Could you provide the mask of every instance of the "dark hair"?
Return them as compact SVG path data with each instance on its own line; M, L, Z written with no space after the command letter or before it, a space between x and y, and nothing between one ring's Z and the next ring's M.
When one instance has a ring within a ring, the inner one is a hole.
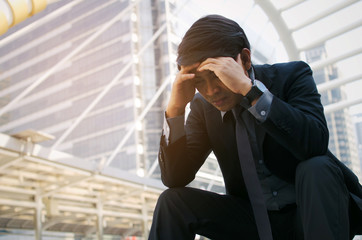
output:
M178 48L178 54L177 61L178 65L190 65L197 62L201 62L210 57L220 57L220 56L236 58L243 48L247 48L250 49L250 44L242 28L234 21L219 15L208 15L196 21L186 33Z

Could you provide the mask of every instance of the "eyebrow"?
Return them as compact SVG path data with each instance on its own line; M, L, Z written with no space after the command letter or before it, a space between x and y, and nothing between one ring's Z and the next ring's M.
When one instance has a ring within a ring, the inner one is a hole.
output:
M202 75L200 74L204 75L207 75L214 74L213 71L207 70L202 71L198 71L195 69L189 72L191 73L195 73L193 74Z
M203 76L216 77L217 77L215 73L212 71L208 70L202 71L204 72L199 72L195 70L196 71L190 71L190 73L194 73L195 75L195 77L202 78Z
M191 70L190 69L189 73L192 73L196 75L196 74L200 72L197 71L197 68L195 68Z

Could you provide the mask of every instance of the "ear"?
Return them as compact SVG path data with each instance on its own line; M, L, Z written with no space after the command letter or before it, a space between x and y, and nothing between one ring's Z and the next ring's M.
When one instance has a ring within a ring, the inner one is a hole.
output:
M251 67L251 53L249 49L245 48L244 47L240 53L241 62L243 66L246 71L250 69Z

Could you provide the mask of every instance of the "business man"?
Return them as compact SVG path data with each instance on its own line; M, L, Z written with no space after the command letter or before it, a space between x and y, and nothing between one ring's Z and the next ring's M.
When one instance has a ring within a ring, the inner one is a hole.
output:
M313 240L352 239L355 233L361 229L361 213L358 207L362 193L361 187L355 175L336 159L328 150L328 130L321 103L310 68L305 62L294 62L260 66L252 65L249 42L243 30L236 22L218 15L210 15L196 21L186 33L178 49L178 59L179 71L173 85L169 102L165 113L167 121L164 128L160 144L159 161L163 183L170 188L162 193L157 203L149 239L181 240L194 239L196 233L212 239L302 239ZM212 150L217 158L225 182L226 194L222 195L185 186L191 182ZM184 125L185 106L190 102L191 110Z

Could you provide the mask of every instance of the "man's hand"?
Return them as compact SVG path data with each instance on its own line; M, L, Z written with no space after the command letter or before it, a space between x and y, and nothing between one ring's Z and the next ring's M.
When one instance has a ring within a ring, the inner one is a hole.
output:
M170 99L167 107L166 112L167 117L175 117L184 114L186 105L192 100L195 94L195 83L192 78L196 77L194 73L190 73L190 71L195 70L199 66L199 62L189 66L181 66L181 70L178 73L172 87Z
M242 62L240 53L238 55L236 61L230 57L225 57L209 58L202 62L197 69L199 71L209 70L213 72L223 83L228 88L235 93L244 95L245 96L251 88L252 84L247 72L245 68L245 63Z

